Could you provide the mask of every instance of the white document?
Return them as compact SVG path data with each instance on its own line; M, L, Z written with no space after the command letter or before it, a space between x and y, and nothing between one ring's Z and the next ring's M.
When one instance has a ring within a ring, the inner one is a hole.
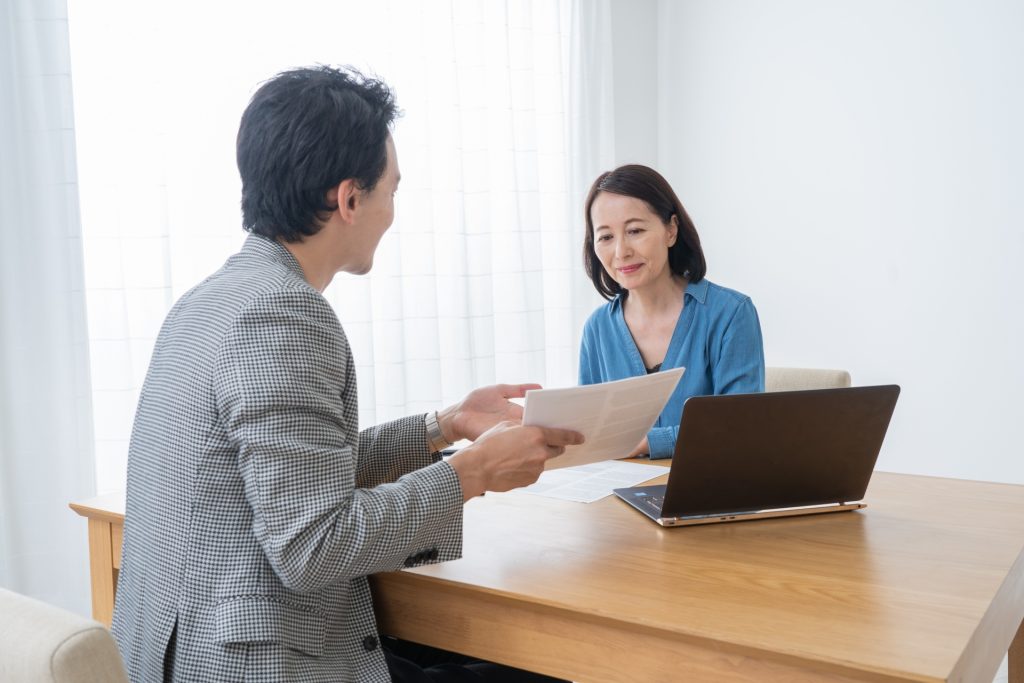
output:
M508 493L521 493L590 504L611 494L613 489L630 487L667 473L667 469L639 463L612 460L598 463L547 471L541 474L537 482L531 485Z
M566 388L527 390L522 424L571 429L580 432L585 438L585 444L567 447L563 455L547 460L546 469L574 466L627 456L653 426L683 374L685 368L675 368L642 376L604 383Z

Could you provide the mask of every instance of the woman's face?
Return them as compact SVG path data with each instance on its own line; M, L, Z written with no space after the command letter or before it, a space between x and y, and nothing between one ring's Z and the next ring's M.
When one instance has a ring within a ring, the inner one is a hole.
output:
M624 289L635 290L671 280L672 275L668 263L668 248L674 244L677 238L677 220L674 216L669 224L663 223L644 201L631 197L602 191L596 197L591 207L591 218L595 252L606 272Z

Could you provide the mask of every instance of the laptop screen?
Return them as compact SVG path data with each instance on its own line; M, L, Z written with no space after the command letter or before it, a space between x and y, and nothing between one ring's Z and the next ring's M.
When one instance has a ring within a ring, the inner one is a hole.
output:
M900 389L895 385L832 389L691 397L685 404L662 512L664 516L701 515L857 501L863 498L889 424Z

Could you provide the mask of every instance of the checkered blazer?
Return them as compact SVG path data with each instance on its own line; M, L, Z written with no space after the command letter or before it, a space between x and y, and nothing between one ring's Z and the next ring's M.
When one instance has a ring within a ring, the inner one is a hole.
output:
M183 296L170 311L157 340L137 410L128 457L126 525L113 628L132 682L160 683L169 637L177 625L174 681L229 682L339 681L390 681L379 643L367 575L460 556L462 537L462 493L455 471L430 451L422 414L359 432L356 379L348 341L329 303L304 280L299 263L279 243L250 235L241 250L217 272Z

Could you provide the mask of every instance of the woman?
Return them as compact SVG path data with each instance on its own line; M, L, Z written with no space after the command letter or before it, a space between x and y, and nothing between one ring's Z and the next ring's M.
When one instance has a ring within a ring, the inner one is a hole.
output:
M705 280L706 264L695 227L668 182L657 171L641 165L625 165L598 177L591 187L585 206L586 233L584 244L584 267L600 294L610 301L596 310L585 324L581 347L579 376L581 385L617 380L676 367L686 367L685 373L653 428L628 456L649 454L652 459L672 457L684 401L693 395L760 392L764 390L763 344L757 312L748 296Z

